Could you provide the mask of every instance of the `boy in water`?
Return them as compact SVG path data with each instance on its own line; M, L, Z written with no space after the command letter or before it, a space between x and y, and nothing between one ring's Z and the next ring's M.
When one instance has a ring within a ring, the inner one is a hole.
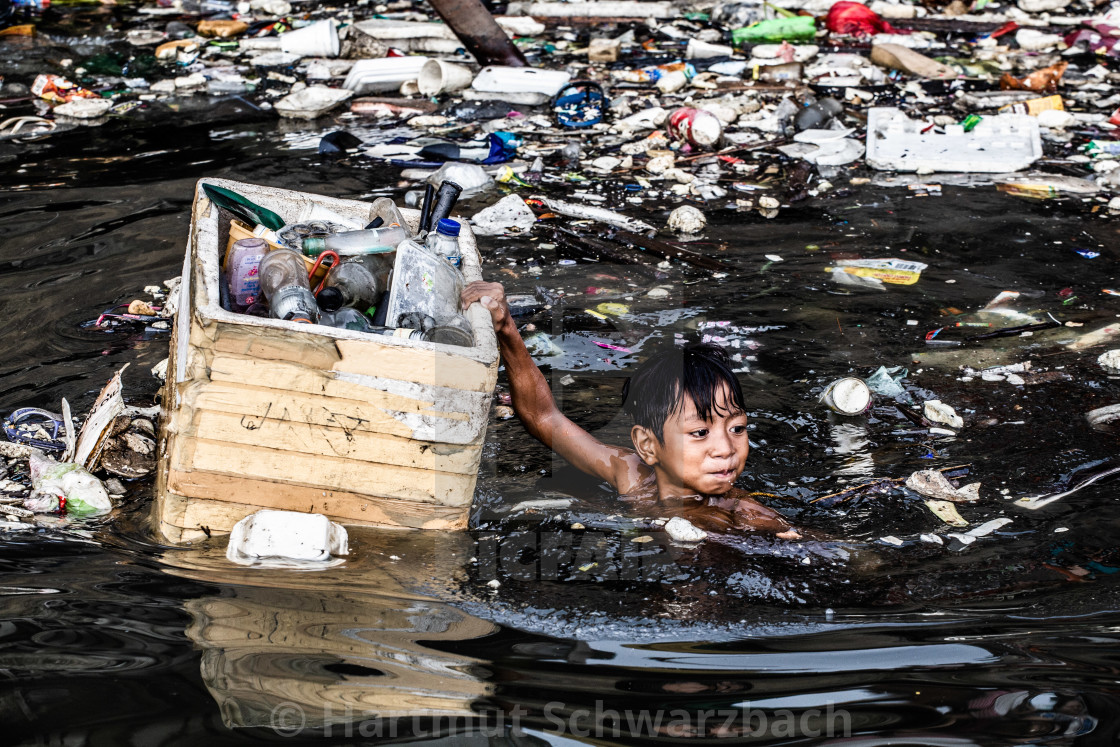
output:
M563 415L557 407L548 384L530 356L508 310L501 283L473 282L462 291L463 308L479 301L490 312L510 381L513 408L529 433L580 470L604 480L633 502L651 504L672 514L682 515L702 528L715 531L745 529L771 532L782 539L797 539L801 536L782 515L749 497L733 484L744 468L749 450L746 416L741 387L722 348L696 344L660 353L645 361L624 389L624 407L632 415L631 449L604 444Z

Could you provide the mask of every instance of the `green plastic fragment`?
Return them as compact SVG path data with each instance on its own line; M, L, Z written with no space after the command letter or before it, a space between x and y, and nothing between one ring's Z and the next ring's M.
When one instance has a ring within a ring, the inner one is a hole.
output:
M744 28L732 31L732 39L735 46L750 43L791 41L808 41L814 39L816 32L815 19L811 16L795 16L791 17L763 20Z

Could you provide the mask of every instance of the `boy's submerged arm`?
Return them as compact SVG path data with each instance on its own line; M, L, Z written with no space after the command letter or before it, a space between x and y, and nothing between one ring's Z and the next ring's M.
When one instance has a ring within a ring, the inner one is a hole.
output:
M607 481L620 492L628 492L641 477L640 461L632 450L605 445L574 423L559 410L546 380L530 356L506 306L503 288L499 283L479 282L470 283L463 291L462 299L464 308L477 300L490 312L510 383L513 408L530 434L582 471Z

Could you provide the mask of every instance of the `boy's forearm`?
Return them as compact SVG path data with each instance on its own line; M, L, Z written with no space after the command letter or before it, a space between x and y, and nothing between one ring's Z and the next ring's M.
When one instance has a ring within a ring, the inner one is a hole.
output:
M546 380L529 353L512 319L507 316L503 323L495 329L501 354L510 382L512 404L515 411L532 435L551 447L551 432L547 425L548 420L558 409Z

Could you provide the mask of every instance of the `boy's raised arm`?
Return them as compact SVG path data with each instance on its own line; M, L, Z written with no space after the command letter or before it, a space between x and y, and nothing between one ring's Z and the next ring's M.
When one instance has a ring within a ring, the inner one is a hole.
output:
M607 481L620 492L628 492L636 486L640 472L640 461L632 450L603 444L567 418L557 407L548 383L528 352L506 305L502 284L477 281L468 285L463 291L462 302L464 308L478 301L490 312L510 383L513 408L529 433L579 469Z

